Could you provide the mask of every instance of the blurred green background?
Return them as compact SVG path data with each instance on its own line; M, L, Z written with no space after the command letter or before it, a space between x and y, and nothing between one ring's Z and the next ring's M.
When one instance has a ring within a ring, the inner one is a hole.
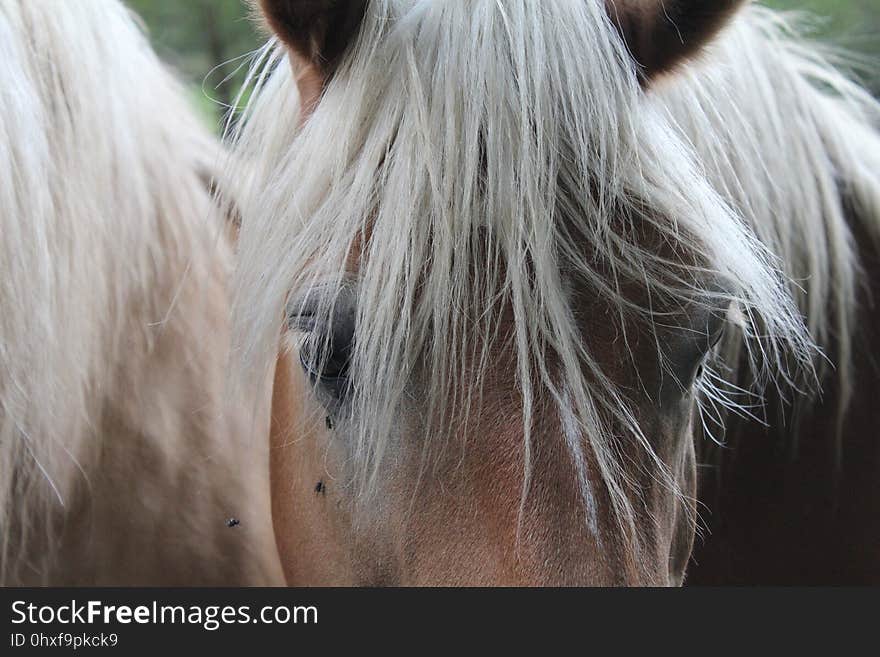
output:
M263 43L266 37L259 35L245 0L124 0L143 18L155 47L161 57L179 71L190 86L192 98L207 122L215 126L237 93L244 75L243 57ZM876 94L880 91L880 0L763 0L765 4L782 9L806 10L815 14L815 36L831 41L868 58L859 73Z

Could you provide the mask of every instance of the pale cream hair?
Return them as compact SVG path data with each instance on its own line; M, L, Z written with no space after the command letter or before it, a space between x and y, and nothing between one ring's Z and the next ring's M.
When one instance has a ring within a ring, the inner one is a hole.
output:
M233 583L260 569L238 563L242 548L228 546L225 519L237 510L223 496L246 495L251 459L237 444L238 421L223 409L228 337L225 281L230 261L223 220L210 194L211 179L221 155L217 142L196 118L181 87L157 59L132 14L117 0L0 0L0 537L0 581L8 583Z

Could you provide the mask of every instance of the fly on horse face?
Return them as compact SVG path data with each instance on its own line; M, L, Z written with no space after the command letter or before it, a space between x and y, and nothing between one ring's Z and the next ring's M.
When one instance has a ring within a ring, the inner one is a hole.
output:
M592 0L441 2L401 0L320 1L260 0L260 9L277 38L251 76L257 93L237 138L239 153L253 168L241 198L236 352L242 391L258 389L272 372L272 500L276 537L290 584L678 584L685 578L699 515L710 525L690 572L696 581L764 579L878 579L880 506L875 361L858 344L877 344L876 311L867 302L879 268L875 248L880 226L880 106L802 42L781 16L742 2ZM717 460L701 454L704 476L698 479L697 456L712 437L729 445Z
M267 449L249 440L248 412L227 403L225 377L229 332L226 281L231 256L221 215L209 190L220 150L195 119L180 88L158 61L129 12L117 1L0 0L0 501L0 582L7 584L99 585L266 584L281 576L269 518Z

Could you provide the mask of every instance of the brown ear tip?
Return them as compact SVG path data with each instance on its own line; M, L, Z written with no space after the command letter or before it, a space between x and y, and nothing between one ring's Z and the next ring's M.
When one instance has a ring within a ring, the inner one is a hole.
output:
M261 12L271 30L294 52L329 73L355 38L366 10L367 0L250 0L258 4Z
M639 66L639 76L642 86L647 86L657 77L674 71L701 53L708 44L740 8L748 4L750 0L657 0L638 2L627 0L605 0L606 9Z

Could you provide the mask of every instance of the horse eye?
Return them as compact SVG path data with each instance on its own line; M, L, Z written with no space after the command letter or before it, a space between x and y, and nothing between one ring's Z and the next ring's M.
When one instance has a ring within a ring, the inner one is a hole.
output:
M328 341L326 337L313 334L306 339L300 350L300 356L303 366L311 376L321 379L330 379L348 377L350 357L350 345L340 345L332 338Z
M707 352L699 363L696 369L694 377L695 381L701 378L705 371L707 363L711 357L711 352Z
M289 329L306 336L300 348L300 361L305 372L314 384L338 399L343 398L350 390L351 361L353 356L357 310L355 288L349 284L333 290L334 298L328 304L326 294L318 290L300 302L289 306L287 321Z
M667 357L663 364L664 370L661 375L661 394L670 395L669 400L677 399L681 394L690 391L695 382L704 374L707 365L712 359L717 346L725 332L726 321L722 312L714 312L709 315L702 317L690 328L675 330L668 334L664 348Z
M724 334L724 323L719 323L709 334L705 349L703 354L699 361L694 374L693 380L699 379L704 373L707 363L712 359L715 348L721 340Z
M346 318L335 321L330 326L315 326L300 347L300 358L303 369L313 382L322 386L339 398L345 395L350 385L350 364L352 356L354 336L354 323Z

